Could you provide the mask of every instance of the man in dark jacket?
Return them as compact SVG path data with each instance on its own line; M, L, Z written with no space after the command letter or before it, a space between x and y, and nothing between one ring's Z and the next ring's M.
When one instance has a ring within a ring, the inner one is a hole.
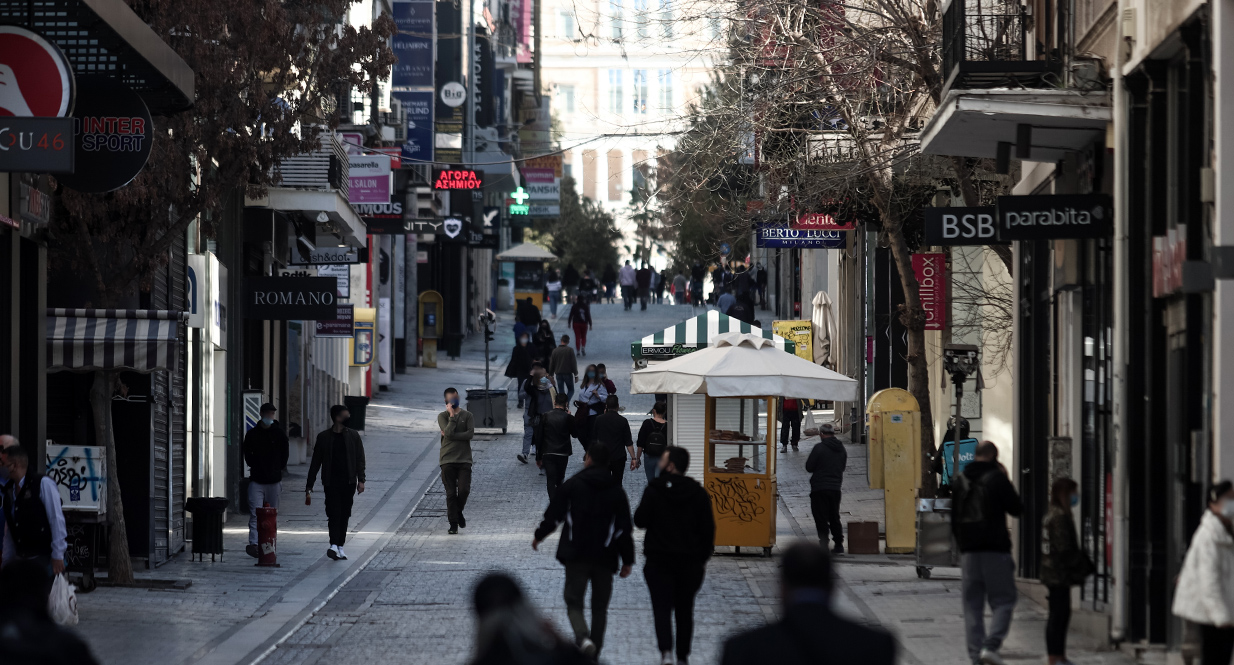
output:
M572 431L574 419L568 411L569 399L567 395L560 393L556 395L554 409L541 416L536 434L536 464L545 472L549 501L551 503L564 479L569 459L572 454Z
M820 428L821 441L812 449L806 463L806 471L811 474L811 507L816 526L820 546L826 548L826 535L829 527L834 543L834 554L844 553L842 525L839 514L842 483L847 461L847 453L843 444L834 436L834 426L830 423L824 423Z
M358 432L344 425L350 415L346 405L333 405L330 410L333 427L317 434L306 486L306 505L310 500L313 486L320 470L325 494L325 505L328 522L330 546L326 554L330 558L336 560L347 560L343 547L355 494L365 492L365 455L362 441Z
M724 643L721 665L811 665L822 663L876 665L893 665L896 661L897 646L893 637L883 630L869 627L839 616L831 608L830 599L833 587L831 561L825 549L809 543L799 543L790 547L781 558L781 587L784 617L776 623L741 633Z
M256 509L266 504L275 509L279 506L282 470L286 467L289 456L289 443L287 435L274 417L278 411L273 404L267 403L261 406L259 423L247 432L242 443L242 453L245 464L250 468L248 492L248 500L250 512L249 529L249 543L246 547L246 553L255 558L259 557Z
M636 275L636 279L640 309L645 311L647 307L652 281L652 269L645 261L642 268L637 271Z
M584 460L584 470L573 476L559 487L534 535L533 551L564 521L556 557L566 568L564 596L568 615L580 649L589 657L596 658L602 647L607 619L607 611L612 592L613 575L618 569L618 556L621 560L620 577L628 577L635 561L630 510L625 493L608 470L608 451L603 444L591 444ZM583 604L588 582L592 589L592 627L588 629Z
M660 475L649 483L634 515L634 526L646 529L644 575L651 597L658 647L664 663L686 663L691 649L694 599L703 581L706 563L713 551L715 540L715 523L709 494L696 480L683 475L689 467L689 453L684 447L668 447L659 459ZM674 613L677 625L676 660L673 659L673 642L672 619Z
M1021 500L1007 475L1006 469L997 461L998 449L991 441L982 441L977 446L973 460L955 480L952 516L953 531L962 555L962 596L968 652L973 662L994 665L1003 665L999 651L1009 629L1017 599L1010 537L1005 516L1020 517L1022 509ZM984 605L988 600L993 616L989 634L984 627Z
M608 451L608 467L620 487L623 480L626 467L628 463L631 470L638 468L638 461L634 448L634 443L629 421L618 412L619 402L617 396L610 393L605 400L606 410L596 418L593 429L594 440L604 445Z

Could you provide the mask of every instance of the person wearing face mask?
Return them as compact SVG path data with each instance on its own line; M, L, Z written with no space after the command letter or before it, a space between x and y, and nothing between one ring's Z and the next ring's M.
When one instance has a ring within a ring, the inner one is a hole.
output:
M526 402L527 406L524 412L524 433L522 451L516 458L523 464L528 464L528 457L535 440L535 432L543 415L553 410L556 392L541 362L533 362L530 378L525 384Z
M530 374L533 361L533 350L529 344L530 336L524 332L518 339L517 344L513 349L504 376L517 380L517 389L518 397L517 408L524 408L524 384Z
M1051 488L1049 510L1043 524L1042 559L1040 580L1048 589L1048 618L1046 628L1047 653L1050 665L1070 665L1065 653L1066 639L1071 613L1071 586L1083 584L1088 575L1094 573L1094 566L1079 544L1072 512L1079 502L1077 482L1069 478L1057 478Z
M274 418L278 411L272 403L265 403L260 408L260 421L246 433L242 442L242 456L250 471L247 496L249 505L249 543L246 547L246 553L255 558L259 557L256 509L266 504L275 509L279 506L282 471L286 467L289 456L289 440L281 425Z
M316 438L306 485L306 506L310 499L313 486L320 470L325 497L325 508L327 517L330 546L326 554L331 560L348 560L343 548L355 495L365 491L366 465L363 443L359 433L344 424L349 420L350 412L346 406L336 404L330 408L332 427L319 433Z
M597 377L596 377L605 388L607 395L616 395L617 390L615 385L612 380L608 378L605 364L599 362L596 366ZM607 409L607 400L600 405L598 413L604 413Z
M1193 535L1178 578L1172 611L1176 616L1199 625L1201 638L1201 665L1229 665L1234 654L1234 485L1227 479L1212 485L1207 494L1208 507Z
M574 402L576 409L576 434L585 451L594 440L593 432L595 420L603 410L608 393L603 383L598 377L597 367L593 364L586 367L578 393L579 399Z
M457 534L460 527L465 528L466 522L463 512L470 493L473 461L471 443L474 433L474 419L472 414L460 407L459 394L455 388L449 386L443 393L447 408L439 414L437 420L441 436L439 460L442 481L446 494L447 516L449 523L449 534Z

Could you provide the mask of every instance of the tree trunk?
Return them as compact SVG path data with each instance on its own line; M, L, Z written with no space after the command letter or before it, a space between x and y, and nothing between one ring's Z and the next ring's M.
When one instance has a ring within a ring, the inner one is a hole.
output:
M116 377L116 371L96 371L93 385L90 391L90 401L93 414L97 444L105 447L107 471L107 503L108 519L111 525L108 555L108 576L110 584L132 584L134 577L127 539L123 502L118 475L118 466L111 414L111 390Z

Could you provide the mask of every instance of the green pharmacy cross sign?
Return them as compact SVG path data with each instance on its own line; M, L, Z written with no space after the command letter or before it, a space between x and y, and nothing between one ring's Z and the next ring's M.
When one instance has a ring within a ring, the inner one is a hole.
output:
M510 200L515 202L508 205L508 213L511 215L528 215L530 206L526 202L530 196L521 185L515 191L510 194Z

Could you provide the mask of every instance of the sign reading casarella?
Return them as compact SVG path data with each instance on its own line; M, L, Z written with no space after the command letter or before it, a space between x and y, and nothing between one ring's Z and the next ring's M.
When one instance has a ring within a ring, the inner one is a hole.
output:
M245 314L247 318L265 320L335 320L338 314L337 305L337 279L333 277L245 277Z
M477 190L482 188L483 172L466 169L447 169L435 171L433 190Z

